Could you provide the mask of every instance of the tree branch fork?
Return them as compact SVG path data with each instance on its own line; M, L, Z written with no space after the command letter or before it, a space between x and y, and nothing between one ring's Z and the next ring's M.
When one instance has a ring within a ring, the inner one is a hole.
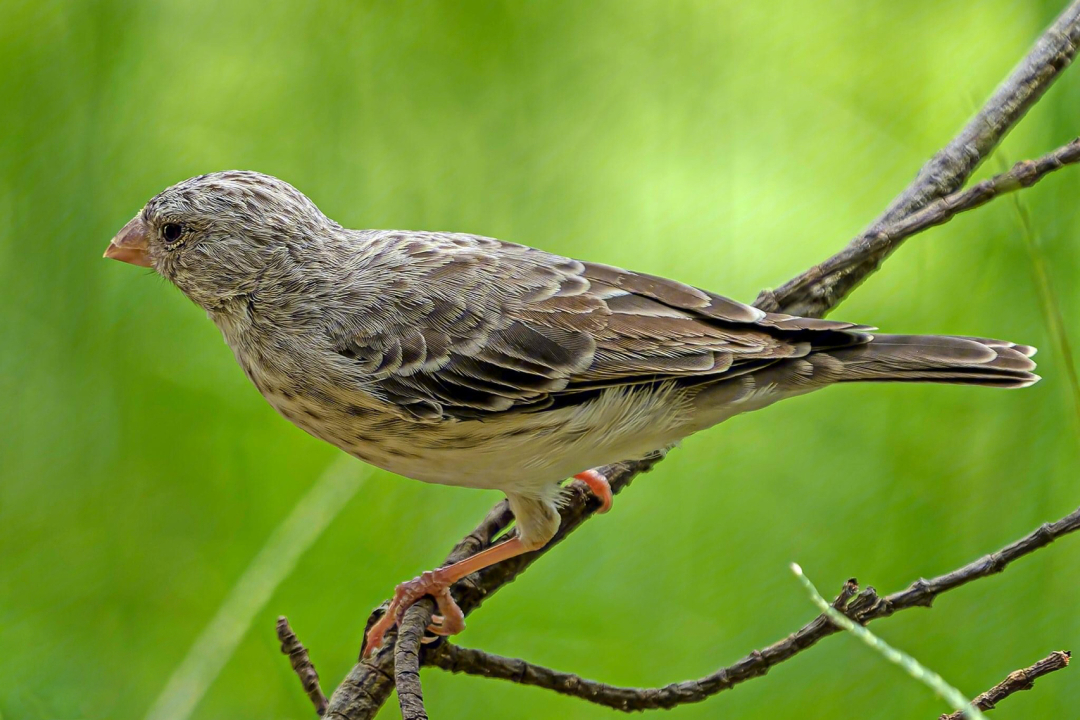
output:
M774 290L762 291L754 305L768 311L820 317L836 306L910 237L988 203L999 196L1030 187L1057 170L1080 161L1080 137L1037 159L1021 161L1008 171L961 190L972 173L1072 61L1080 44L1080 0L1073 0L960 134L925 164L917 177L870 227L834 255ZM611 686L530 663L453 645L441 639L425 646L424 631L435 609L431 598L424 598L408 610L398 629L371 658L359 661L327 701L306 651L283 617L278 621L278 637L318 714L341 720L372 719L396 687L404 720L427 719L420 680L421 665L532 685L626 712L670 707L700 701L758 676L841 630L822 614L790 635L700 679L643 689ZM845 583L833 606L862 625L913 607L929 607L937 596L971 582L1003 571L1009 564L1050 544L1056 539L1080 529L1079 509L1057 521L1045 524L997 552L934 579L918 579L905 589L882 597L871 586L861 590L853 579ZM574 483L562 508L560 529L548 546L470 575L455 585L452 594L467 615L578 527L594 513L600 503L578 483ZM1069 653L1057 650L1028 668L1017 670L972 702L984 711L1017 691L1030 688L1037 678L1068 666ZM456 544L445 562L455 562L494 544L513 520L505 500L494 507L475 530ZM603 469L615 494L664 458L661 452L642 461L618 463ZM379 616L378 608L368 624ZM960 718L956 713L941 718Z

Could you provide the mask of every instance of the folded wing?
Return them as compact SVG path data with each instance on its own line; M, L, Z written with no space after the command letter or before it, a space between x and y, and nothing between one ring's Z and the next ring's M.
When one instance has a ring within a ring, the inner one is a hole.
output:
M871 339L862 325L765 313L750 306L678 282L599 264L584 263L522 246L471 235L428 233L385 233L375 271L394 274L393 286L378 317L350 324L350 331L332 338L338 352L357 363L381 396L410 416L423 420L485 418L500 413L534 410L586 400L604 388L674 381L686 384L725 380L788 358L803 357L818 349L857 346Z

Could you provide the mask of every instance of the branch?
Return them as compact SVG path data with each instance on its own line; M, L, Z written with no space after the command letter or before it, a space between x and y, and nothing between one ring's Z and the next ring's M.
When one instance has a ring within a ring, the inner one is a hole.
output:
M435 648L425 656L425 663L453 673L462 673L512 681L516 683L535 686L626 712L672 708L682 704L698 702L751 678L765 674L771 665L759 663L765 654L783 644L799 647L791 655L812 645L816 639L803 646L804 638L811 637L829 623L823 614L816 618L795 634L761 652L755 651L733 665L698 680L675 683L659 688L644 689L612 686L553 670L518 659L512 659L447 643ZM848 612L849 603L859 590L853 578L847 582L833 606Z
M1072 62L1080 42L1080 2L1073 1L1042 35L1031 50L999 87L984 106L946 147L936 153L921 169L915 180L897 197L874 223L872 227L892 222L961 187L975 170Z
M789 281L775 291L765 290L757 298L755 306L767 310L777 310L800 315L823 315L842 300L855 286L878 268L883 260L899 247L909 237L949 221L959 213L978 208L1001 195L1034 185L1048 174L1070 164L1080 161L1080 137L1036 159L1018 162L1011 170L936 200L909 215L875 226L853 240L840 252Z
M926 165L915 180L871 227L891 223L960 187L980 163L1056 79L1073 58L1080 35L1080 0L1076 0L1063 12L964 130ZM763 309L820 317L837 305L858 284L876 270L896 245L882 251L859 250L858 240L839 254L858 260L846 271L806 278L803 283L760 296L756 304ZM466 615L576 528L599 506L597 501L575 484L566 504L560 509L561 525L556 537L544 548L489 568L457 584L452 591ZM393 638L389 638L373 658L357 663L331 697L328 716L348 720L372 719L393 690ZM460 542L449 555L448 561L464 558L488 546L493 538L509 526L512 518L504 501L495 507L476 530ZM663 455L640 462L624 462L602 469L616 494L630 484L635 476L650 469ZM422 618L415 614L399 631L411 631Z
M420 678L420 645L426 626L430 624L434 608L434 602L429 598L424 598L407 609L402 622L395 647L395 671L394 676L403 720L429 720L423 701L423 696Z
M841 631L823 613L794 633L760 651L753 651L733 664L699 679L648 689L612 686L516 659L511 659L446 643L427 654L424 662L448 671L502 679L539 687L626 712L671 708L680 705L699 702L753 678L763 676L773 667L810 648L823 638ZM859 594L854 580L848 580L833 606L861 625L916 606L928 607L939 595L978 579L1000 572L1012 562L1049 544L1059 537L1080 530L1080 513L1079 509L1053 524L1045 524L1033 532L999 551L932 580L919 579L906 589L881 598L871 586ZM1003 683L975 700L980 703L984 696L996 701L1022 688L1020 680L1015 680L1013 689L1003 694L993 694L1017 675L1029 671L1018 671ZM1042 669L1040 675L1060 668Z
M1068 651L1056 651L1028 668L1015 671L1005 678L1002 682L975 698L971 703L981 710L990 710L995 708L998 702L1021 690L1027 690L1032 688L1036 679L1055 671L1063 669L1069 665L1071 655ZM939 720L963 720L960 712L940 715Z
M766 311L781 311L797 315L820 317L840 303L845 297L878 268L899 243L871 249L872 239L889 225L922 208L932 201L957 190L1074 59L1080 39L1080 1L1073 1L1043 34L1029 53L999 87L985 105L953 140L925 164L912 184L902 192L862 235L856 238L839 254L786 283L773 293L762 293L755 304ZM856 261L835 268L827 267L831 261L841 257Z
M281 652L289 657L293 670L299 678L305 692L313 704L318 715L322 716L326 713L328 702L320 687L318 675L309 657L307 650L298 639L285 616L280 616L277 621L277 635L281 645Z

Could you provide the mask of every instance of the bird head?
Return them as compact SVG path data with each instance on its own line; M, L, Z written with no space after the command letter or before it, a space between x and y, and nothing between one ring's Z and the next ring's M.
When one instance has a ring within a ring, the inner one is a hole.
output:
M172 186L156 196L113 238L103 256L152 269L173 283L196 303L208 310L217 310L230 300L254 293L265 274L303 252L337 227L307 197L287 183L271 176L249 171L227 171L194 177Z

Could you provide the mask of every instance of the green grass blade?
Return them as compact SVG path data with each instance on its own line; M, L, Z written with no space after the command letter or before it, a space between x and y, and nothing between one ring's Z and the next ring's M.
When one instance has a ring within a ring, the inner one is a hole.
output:
M282 523L276 528L229 593L214 616L197 638L146 715L147 720L187 720L236 649L255 617L265 606L276 589L292 572L301 556L314 542L359 489L372 471L349 456L343 455L335 459Z
M909 655L889 645L865 628L841 613L822 597L810 580L806 577L798 564L792 563L791 568L793 572L809 593L813 602L827 615L832 622L854 635L864 643L893 663L900 666L914 678L932 689L952 706L954 710L962 712L972 720L985 720L984 714L977 708L958 690L946 682L941 676L925 667Z
M1035 281L1045 322L1055 346L1055 350L1060 357L1065 370L1071 396L1076 424L1076 431L1080 434L1080 379L1078 375L1073 351L1068 334L1059 296L1052 282L1045 254L1038 241L1028 211L1019 196L1013 196L1013 204L1023 231L1023 236L1032 266Z

